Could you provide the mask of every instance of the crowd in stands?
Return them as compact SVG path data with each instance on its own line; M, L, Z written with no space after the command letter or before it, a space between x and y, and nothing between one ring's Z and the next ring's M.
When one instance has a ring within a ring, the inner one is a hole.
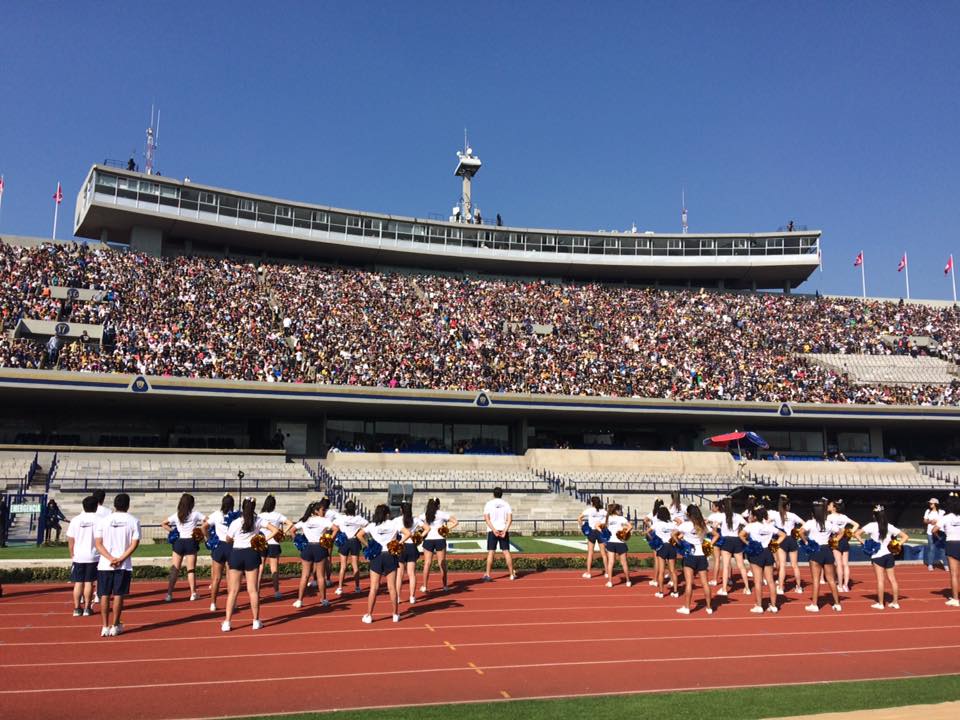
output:
M903 339L913 335L933 338L942 356L953 361L960 352L960 311L950 307L790 295L644 289L608 285L496 280L436 275L395 274L304 265L254 265L243 260L199 257L161 258L67 244L23 248L0 244L0 314L5 332L21 318L81 316L106 326L104 346L74 341L51 353L40 343L0 336L0 365L175 376L396 387L703 400L950 405L960 404L960 384L903 386L856 385L837 372L805 362L805 353L865 353L921 352ZM111 291L105 303L77 303L70 314L47 290L51 284Z

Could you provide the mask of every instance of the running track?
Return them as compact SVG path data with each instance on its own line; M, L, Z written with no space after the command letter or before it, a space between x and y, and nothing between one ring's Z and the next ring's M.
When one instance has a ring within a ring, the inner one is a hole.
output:
M854 590L845 596L843 612L805 613L808 595L787 594L779 615L748 613L753 600L735 593L710 617L700 608L687 618L676 613L677 599L654 599L648 571L634 577L634 587L604 588L602 577L583 581L576 571L550 571L481 585L475 575L453 574L453 592L431 594L411 608L403 602L401 623L391 623L386 595L380 596L373 626L361 625L366 596L347 595L323 612L312 596L303 610L292 609L294 580L283 582L284 599L263 603L264 630L251 632L249 611L242 603L231 633L220 633L221 613L207 613L208 597L190 604L181 582L174 604L162 603L163 589L158 582L136 581L124 617L127 632L119 638L99 639L100 617L72 618L68 588L63 585L7 585L0 606L0 717L96 717L108 707L113 718L200 718L371 707L816 682L960 673L960 610L944 606L946 573L915 566L900 566L901 610L872 611L873 582L870 568L854 567Z

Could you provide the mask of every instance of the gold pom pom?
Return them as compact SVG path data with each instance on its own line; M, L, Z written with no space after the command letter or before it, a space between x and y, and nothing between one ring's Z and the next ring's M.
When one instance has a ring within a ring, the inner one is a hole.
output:
M283 542L286 538L285 534L282 529L278 529L277 533L272 538L279 543Z
M197 542L203 542L205 538L204 539L204 534L202 528L196 526L192 533L192 539Z
M399 556L401 552L402 548L402 544L397 540L395 539L388 542L387 549L389 553L395 556Z
M319 541L320 546L329 552L332 548L334 543L334 538L332 534L326 531L321 537Z
M437 530L438 534L445 538L447 537L450 531L450 530L445 523Z
M628 528L624 528L617 531L616 535L617 539L623 542L627 542L631 536L631 532Z
M266 538L260 533L256 533L251 539L251 548L255 550L259 553L263 553L266 552L268 543Z
M424 535L421 531L417 531L411 535L411 539L414 545L418 546L422 543L424 539Z

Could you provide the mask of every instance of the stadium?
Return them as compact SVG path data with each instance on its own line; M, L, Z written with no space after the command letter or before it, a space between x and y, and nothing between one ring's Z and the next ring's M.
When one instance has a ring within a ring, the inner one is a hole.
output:
M848 68L813 53L787 61L781 26L731 27L717 16L681 46L706 79L688 77L669 26L612 31L635 17L599 7L584 15L559 6L533 21L442 28L415 11L372 32L376 12L284 10L282 43L245 17L222 36L193 37L182 16L161 9L137 56L88 47L96 63L62 92L81 107L44 111L59 119L95 108L70 152L34 161L71 169L52 197L53 233L34 231L36 208L13 193L41 130L0 132L0 319L0 717L109 716L110 720L323 719L342 712L408 720L661 714L676 718L861 720L866 711L896 720L953 718L960 708L960 318L950 253L946 270L955 300L912 299L906 250L896 271L905 291L867 282L864 264L889 249L876 234L918 224L906 246L915 259L952 241L923 222L919 186L938 198L947 141L932 119L897 125L860 98L856 131L824 124L816 107L843 125L851 78L867 78L847 49ZM144 148L118 159L129 134L110 95L160 57L166 93L180 99L159 173L159 114L152 110ZM585 229L632 194L646 194L627 229ZM717 195L702 229L688 225L689 175ZM479 126L454 154L436 132L461 114ZM680 226L671 232L651 209L676 179ZM862 201L867 188L878 195L860 233L836 208ZM793 15L791 31L835 48L844 40ZM731 69L715 38L735 38L751 62ZM100 38L136 37L124 19L101 18ZM825 262L850 254L852 283L824 273ZM32 87L0 95L38 105L43 76ZM439 214L421 208L445 192L454 206ZM912 60L917 76L885 83L913 89L925 64ZM930 99L902 103L932 118Z

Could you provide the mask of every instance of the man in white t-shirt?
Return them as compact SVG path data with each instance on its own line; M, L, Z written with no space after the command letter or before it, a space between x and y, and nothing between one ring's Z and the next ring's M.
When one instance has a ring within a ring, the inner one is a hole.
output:
M943 516L943 512L939 507L939 502L937 498L931 498L928 502L928 509L924 512L923 521L926 527L927 541L927 545L924 549L924 556L929 571L933 570L935 564L939 561L945 570L948 569L945 557L945 551L943 547L936 544L933 532L934 528Z
M119 635L124 631L120 621L125 596L129 594L132 571L132 562L130 558L139 545L140 537L140 524L136 517L129 514L130 497L127 493L119 493L114 500L114 511L98 524L94 533L96 548L100 555L98 567L98 590L101 601L102 630L101 637L110 637ZM113 600L112 607L112 622L108 622L110 613L111 596Z
M90 496L83 499L82 503L83 511L70 521L67 531L68 546L72 562L71 571L71 580L74 584L73 595L73 617L93 615L92 601L94 582L97 577L97 567L99 556L96 550L94 534L100 519L96 515L97 502L95 497Z
M497 486L493 492L494 498L486 503L484 510L484 519L488 527L486 572L483 577L483 582L490 582L493 559L495 550L499 548L503 553L509 574L510 580L514 580L515 576L510 549L510 543L509 530L512 523L512 510L509 504L502 499L503 490Z
M95 499L97 504L97 507L95 513L99 521L110 515L111 513L110 509L105 506L106 491L102 489L94 489L91 494ZM94 587L92 602L95 604L99 601L96 585Z

